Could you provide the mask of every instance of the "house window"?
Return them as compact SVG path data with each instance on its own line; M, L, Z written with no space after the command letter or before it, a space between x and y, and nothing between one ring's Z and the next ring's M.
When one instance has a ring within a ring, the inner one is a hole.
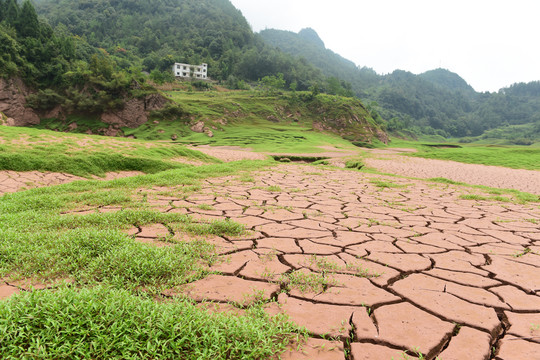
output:
M187 75L187 73L184 72L183 75L185 78Z
M180 69L180 65L177 65L176 68L179 69Z

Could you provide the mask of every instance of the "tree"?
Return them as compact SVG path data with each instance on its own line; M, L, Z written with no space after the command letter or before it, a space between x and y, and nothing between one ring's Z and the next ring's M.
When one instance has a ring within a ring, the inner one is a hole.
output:
M5 0L7 1L6 6L7 4L6 9L4 17L8 24L13 26L17 23L19 11L20 10L16 0Z
M4 19L4 17L6 9L5 10L6 5L4 0L0 0L0 21L1 23Z
M286 83L284 79L284 75L282 73L278 73L277 76L267 76L263 77L260 81L260 85L266 92L273 93L277 92L279 90L283 90L285 87Z
M38 38L40 35L40 25L36 11L30 0L25 0L18 16L16 24L16 28L19 36L24 37L29 37Z

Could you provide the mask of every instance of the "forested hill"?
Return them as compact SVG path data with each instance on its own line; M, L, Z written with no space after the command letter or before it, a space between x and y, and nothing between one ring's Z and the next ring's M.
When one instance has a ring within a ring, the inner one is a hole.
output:
M302 57L318 68L326 75L335 77L340 81L348 81L354 93L370 105L371 111L378 111L388 122L388 130L398 132L402 131L460 137L484 135L525 144L540 138L540 104L539 81L526 84L517 84L501 90L497 93L478 93L457 74L444 69L436 69L417 75L399 69L388 75L380 75L371 69L364 67L358 67L352 62L325 48L323 40L315 42L306 38L304 29L297 34L293 32L269 29L260 32L261 37L269 44L292 55ZM308 29L311 38L320 38L313 29Z
M324 82L324 77L320 70L309 64L266 44L258 34L254 34L243 15L227 0L37 0L36 10L54 27L66 28L70 32L84 38L92 45L106 50L120 67L139 66L156 76L171 76L170 69L173 62L192 63L197 64L202 62L209 63L209 77L215 80L226 81L233 87L240 80L257 81L265 76L283 73L287 86L295 82L298 90L306 90L315 83Z

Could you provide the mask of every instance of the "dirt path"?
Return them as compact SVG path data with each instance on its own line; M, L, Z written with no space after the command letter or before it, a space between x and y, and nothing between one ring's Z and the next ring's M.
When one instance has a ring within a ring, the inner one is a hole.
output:
M460 182L476 185L483 185L496 188L513 189L540 195L540 171L517 169L512 169L503 167L474 164L468 164L451 161L419 158L399 155L394 151L376 150L378 151L372 151L373 157L365 159L366 165L382 172L417 178L432 178L441 177Z
M421 351L427 359L492 359L491 349L495 348L499 359L534 359L540 352L540 210L537 205L528 205L460 200L459 195L472 190L467 188L394 178L343 170L328 170L292 164L257 173L253 183L242 182L233 176L207 180L200 191L186 199L180 197L149 196L149 202L162 211L186 213L201 219L230 219L246 225L252 231L249 235L237 238L217 237L206 239L216 245L225 261L210 268L221 273L170 291L166 295L186 294L195 300L215 302L224 310L243 311L230 305L243 306L258 300L276 300L266 308L269 314L286 313L296 323L306 327L311 336L302 353L291 350L284 359L344 359L349 352L352 359L401 359L405 352ZM158 239L169 231L162 225L132 229L131 234L140 241L167 246ZM377 187L377 180L392 181L396 187L384 188ZM189 235L175 234L177 241L188 241ZM337 339L333 341L321 340L323 336Z

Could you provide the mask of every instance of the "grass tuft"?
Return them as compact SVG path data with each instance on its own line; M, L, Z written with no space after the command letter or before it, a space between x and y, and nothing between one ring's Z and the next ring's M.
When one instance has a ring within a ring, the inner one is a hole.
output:
M20 294L0 303L0 352L5 358L76 359L251 359L269 358L281 352L295 338L299 338L300 332L281 316L269 318L261 309L253 308L244 316L213 314L198 308L191 302L184 300L176 300L160 303L143 296L135 296L128 291L101 287L79 290L65 287L55 291L37 291Z

